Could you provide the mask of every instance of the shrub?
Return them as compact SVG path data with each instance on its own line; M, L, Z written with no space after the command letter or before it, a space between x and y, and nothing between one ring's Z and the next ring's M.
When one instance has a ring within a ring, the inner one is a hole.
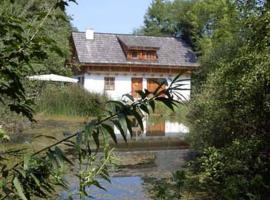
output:
M203 155L192 164L198 167L192 172L199 176L199 181L194 182L194 184L199 184L201 191L208 194L206 199L223 199L227 200L236 199L268 199L270 192L269 188L270 182L269 174L268 170L270 161L267 153L262 151L265 149L266 143L254 138L254 140L234 140L231 145L220 149L214 147L210 147L204 150Z

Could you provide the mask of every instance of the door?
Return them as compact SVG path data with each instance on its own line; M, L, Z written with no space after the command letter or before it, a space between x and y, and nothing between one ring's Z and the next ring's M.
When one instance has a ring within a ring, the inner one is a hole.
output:
M138 93L135 91L142 90L143 79L141 78L132 78L132 95L134 98L138 98L140 97Z
M146 136L165 136L165 121L163 120L164 121L153 123L154 124L149 124L147 125L147 129Z

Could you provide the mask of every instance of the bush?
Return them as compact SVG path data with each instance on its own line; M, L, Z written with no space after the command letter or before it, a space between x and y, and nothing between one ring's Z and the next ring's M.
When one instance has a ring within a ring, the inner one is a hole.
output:
M55 86L57 85L50 84L42 91L40 96L37 101L36 112L41 113L52 115L56 115L79 116L97 116L102 114L103 112L102 108L104 108L105 102L109 99L104 95L102 95L89 92L77 85Z
M253 140L234 140L230 146L218 149L214 147L210 147L205 149L202 156L193 163L193 166L197 166L193 172L199 176L199 181L194 182L197 186L199 185L202 192L206 192L208 194L206 199L222 199L226 200L237 199L267 199L270 195L269 187L270 183L269 172L268 172L270 160L266 152L263 152L266 144L259 139L255 139Z

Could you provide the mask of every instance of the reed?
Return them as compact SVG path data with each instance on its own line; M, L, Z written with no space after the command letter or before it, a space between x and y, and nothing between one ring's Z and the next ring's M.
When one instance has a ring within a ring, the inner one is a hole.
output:
M87 116L92 117L97 116L103 113L103 109L106 101L109 100L107 96L89 92L77 85L68 85L58 86L51 84L53 85L47 85L45 89L42 91L40 96L36 102L36 109L35 109L37 113L41 113L49 115L75 116Z

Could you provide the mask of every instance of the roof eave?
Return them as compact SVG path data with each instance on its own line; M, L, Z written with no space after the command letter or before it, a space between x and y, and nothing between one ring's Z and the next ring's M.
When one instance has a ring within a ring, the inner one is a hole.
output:
M160 65L148 63L88 63L86 62L82 63L83 62L79 63L81 66L113 66L124 66L128 67L133 66L139 67L142 66L142 67L146 66L153 67L169 68L173 68L194 69L194 70L199 68L201 66L197 63L196 63L189 65Z

